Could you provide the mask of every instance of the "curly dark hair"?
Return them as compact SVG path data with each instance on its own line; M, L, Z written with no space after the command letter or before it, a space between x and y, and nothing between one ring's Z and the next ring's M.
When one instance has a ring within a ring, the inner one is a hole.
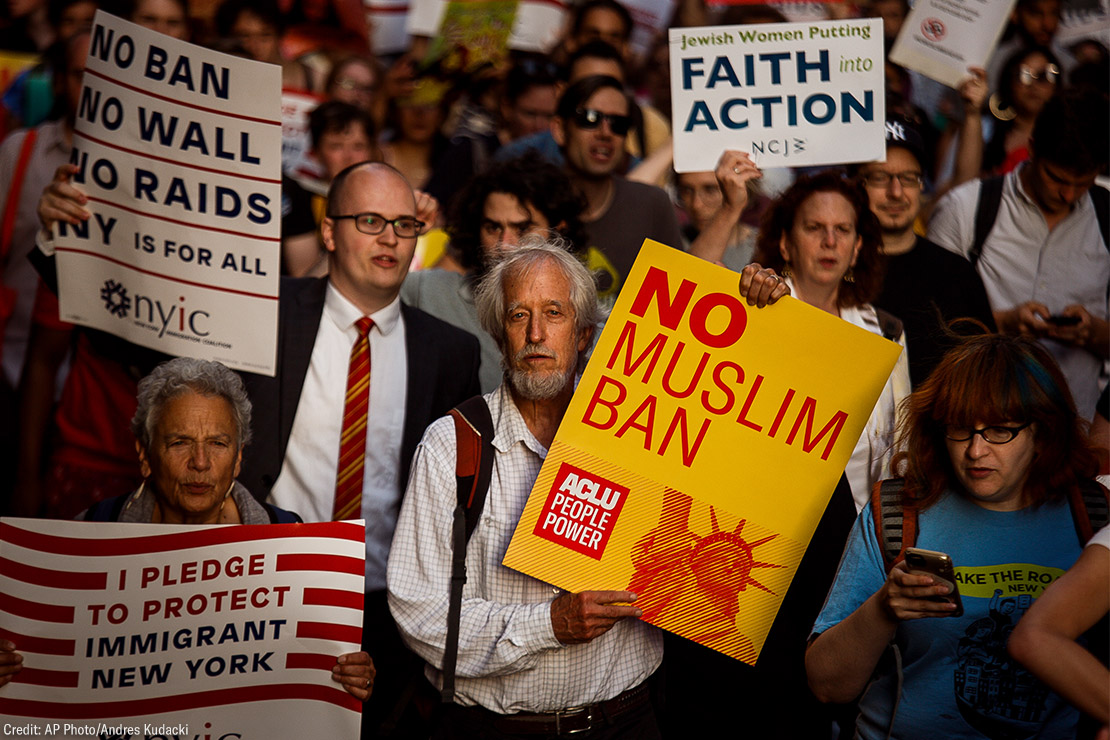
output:
M854 282L841 282L837 303L842 307L858 306L873 301L881 289L885 263L880 250L882 239L880 227L870 208L867 195L860 183L849 179L839 170L829 170L808 176L802 176L769 207L763 216L754 257L756 262L781 272L786 263L779 248L782 238L789 235L794 225L796 215L803 203L814 194L828 192L841 194L851 205L856 215L855 228L862 242L856 263L853 268Z
M905 481L904 503L923 509L937 502L947 490L961 491L947 448L944 430L946 424L970 429L980 424L1033 423L1035 431L1036 454L1030 466L1024 490L1029 506L1064 499L1084 480L1096 475L1099 463L1085 433L1086 423L1079 416L1062 372L1049 352L1035 340L998 334L988 334L968 338L948 353L931 374L903 403L893 468Z
M578 253L586 248L587 238L580 216L586 205L561 168L548 161L535 151L530 151L519 157L496 163L472 179L454 199L447 227L452 249L462 265L469 271L484 272L485 266L480 236L486 199L493 193L504 193L514 197L523 204L530 205L543 214L553 230L570 243L573 252Z

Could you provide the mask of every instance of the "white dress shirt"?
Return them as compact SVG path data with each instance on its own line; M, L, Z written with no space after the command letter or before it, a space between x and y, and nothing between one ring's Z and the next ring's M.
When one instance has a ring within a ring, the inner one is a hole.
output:
M501 714L554 711L607 700L643 682L658 666L662 657L661 631L637 619L622 619L609 631L588 643L566 646L556 640L550 618L550 604L562 591L500 564L547 452L529 431L505 385L485 396L494 422L495 457L490 486L482 515L469 543L461 613L455 703L480 706ZM440 686L450 588L452 515L456 500L454 423L446 416L429 426L416 454L389 561L389 600L391 611L407 644L428 662L427 677Z
M269 500L279 507L299 513L306 522L330 521L333 512L340 440L350 354L359 333L355 325L363 313L338 292L329 281L323 311L281 470ZM375 322L370 332L371 370L366 451L361 515L366 521L366 591L384 590L386 566L400 503L400 451L407 393L407 361L404 326L399 298L369 317Z
M1027 162L1005 176L999 211L976 266L993 311L1009 310L1028 301L1040 302L1056 315L1072 303L1082 305L1093 317L1105 320L1110 316L1107 285L1110 280L1110 256L1101 234L1090 194L1079 199L1063 219L1050 229L1044 215L1034 198L1026 192L1020 174L1033 165ZM977 179L950 191L940 201L929 223L929 240L966 258L974 241L975 215L982 185ZM1100 390L1100 378L1105 359L1089 349L1044 338L1039 341L1053 354L1066 378L1081 417L1092 419Z

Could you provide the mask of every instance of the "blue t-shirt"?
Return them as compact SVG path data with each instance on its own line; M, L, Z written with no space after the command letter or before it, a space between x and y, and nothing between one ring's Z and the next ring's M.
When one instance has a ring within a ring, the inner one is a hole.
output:
M891 737L901 740L916 738L1073 738L1079 714L1007 654L1006 643L1018 620L1047 586L1075 562L1081 551L1067 502L1011 512L989 511L957 495L948 494L920 515L916 547L948 553L952 558L965 611L963 616L902 621L894 637L903 659L903 691ZM815 624L814 634L822 633L847 617L882 586L886 578L870 505L862 511L855 524L829 597ZM859 736L865 740L880 740L887 736L897 679L892 665L879 673L860 699Z

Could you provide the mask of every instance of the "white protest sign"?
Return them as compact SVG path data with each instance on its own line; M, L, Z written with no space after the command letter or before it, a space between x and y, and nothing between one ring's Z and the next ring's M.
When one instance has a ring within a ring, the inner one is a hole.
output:
M186 526L5 519L0 524L0 637L13 641L24 659L22 670L0 692L0 724L8 735L154 739L269 740L276 738L358 738L361 704L330 676L338 655L360 650L364 593L364 527L362 521L290 525Z
M967 77L969 67L986 67L1013 8L1015 0L974 0L958 3L951 0L918 0L907 17L891 51L890 58L892 62L919 72L952 88L957 88L961 80Z
M883 46L880 19L670 29L670 46L675 170L679 172L712 171L723 149L745 150L760 167L808 166L881 160L885 155L884 126L885 115Z
M79 168L73 180L87 193L93 218L79 227L56 226L61 319L114 333L132 342L171 354L220 361L234 368L273 375L275 369L280 243L280 177L281 157L280 68L219 53L173 39L100 12L94 25L78 111L71 161Z
M412 41L405 29L409 6L407 0L364 0L367 25L370 30L370 47L378 55L394 54L406 51Z
M322 169L311 153L312 147L309 119L310 113L326 99L315 94L297 90L282 90L281 98L282 150L281 158L283 171L294 179L306 178L313 179L323 176Z
M633 28L629 43L632 53L638 57L646 57L650 52L656 40L667 27L674 13L676 2L672 0L628 0L622 3L633 19Z

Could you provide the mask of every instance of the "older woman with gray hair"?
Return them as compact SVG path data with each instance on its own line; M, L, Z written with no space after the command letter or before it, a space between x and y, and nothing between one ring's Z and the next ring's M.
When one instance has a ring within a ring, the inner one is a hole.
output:
M96 503L77 518L89 521L182 524L260 524L301 522L296 514L256 501L245 487L234 480L240 469L242 449L250 440L251 405L239 376L220 363L190 358L176 358L158 366L138 384L138 407L132 421L143 481L136 491ZM371 693L375 670L367 652L340 655L331 675L352 695L364 702ZM0 688L21 668L22 660L13 642L0 639Z
M299 515L256 501L244 486L236 482L243 448L250 442L251 405L239 376L220 363L182 357L161 364L138 384L137 410L131 422L144 481L134 493L97 503L80 516L86 520L188 524L259 524L300 522Z

